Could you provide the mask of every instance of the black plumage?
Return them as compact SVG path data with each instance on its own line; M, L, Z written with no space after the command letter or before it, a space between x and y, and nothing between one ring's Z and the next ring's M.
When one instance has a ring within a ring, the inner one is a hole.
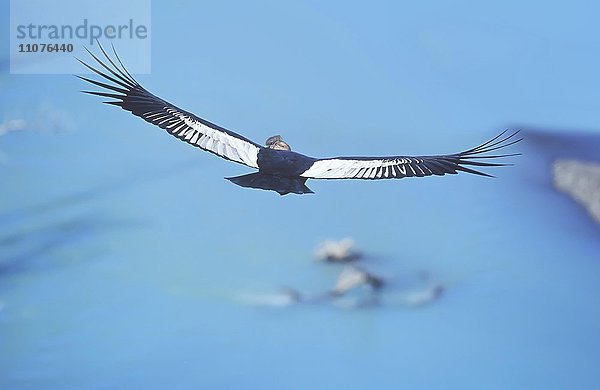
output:
M82 80L107 90L109 92L87 91L82 92L112 99L104 103L116 105L157 126L183 141L224 158L260 170L255 173L227 179L236 184L245 187L273 190L283 195L289 193L313 193L305 184L307 179L365 179L369 180L412 177L439 176L461 172L484 176L492 176L479 170L482 167L498 167L510 164L488 162L487 160L515 156L520 153L502 154L490 154L521 141L517 136L518 131L507 134L506 130L490 140L476 147L457 153L446 155L422 156L356 157L339 157L320 159L309 157L292 151L280 136L270 137L264 147L240 135L187 112L152 94L142 87L131 75L124 66L113 47L114 61L99 44L106 63L88 50L88 54L102 67L96 68L80 60L83 65L103 78L104 82L80 76Z

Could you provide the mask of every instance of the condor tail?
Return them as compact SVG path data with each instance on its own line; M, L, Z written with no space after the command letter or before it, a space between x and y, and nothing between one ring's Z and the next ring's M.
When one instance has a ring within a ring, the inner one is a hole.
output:
M276 191L281 195L285 195L291 193L299 194L314 193L305 184L307 178L292 178L279 176L259 172L235 177L227 178L226 179L237 185L248 188L252 188L259 189Z

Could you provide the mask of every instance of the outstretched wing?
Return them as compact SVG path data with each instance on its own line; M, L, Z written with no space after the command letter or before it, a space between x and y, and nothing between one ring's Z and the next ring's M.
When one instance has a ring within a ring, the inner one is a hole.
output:
M340 157L324 159L319 159L307 170L300 175L307 178L320 179L380 179L414 177L421 177L435 175L455 174L459 171L485 176L492 176L469 167L469 166L482 167L490 167L510 165L511 164L493 163L478 160L484 159L494 159L519 155L520 153L493 155L487 153L505 148L522 140L522 138L515 139L518 131L506 136L507 129L499 135L477 147L459 153L447 155L410 157L406 156L380 157Z
M78 59L85 66L111 83L109 84L80 76L76 76L95 85L106 89L111 92L81 91L86 93L114 99L105 103L118 106L165 130L174 136L190 144L229 160L243 164L258 169L257 156L261 146L237 134L198 117L175 106L150 93L139 84L124 67L113 46L113 52L120 67L109 57L103 48L99 45L102 52L108 63L102 61L87 49L88 52L105 71L99 70Z

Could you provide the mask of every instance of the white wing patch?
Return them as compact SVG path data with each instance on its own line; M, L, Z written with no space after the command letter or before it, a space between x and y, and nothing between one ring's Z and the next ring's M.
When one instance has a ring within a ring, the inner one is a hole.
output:
M161 112L151 111L143 114L142 117L148 121L165 129L170 133L190 144L194 145L228 159L254 168L258 168L257 158L259 149L256 145L222 131L209 126L169 106L165 106Z
M318 160L307 170L300 175L303 177L321 179L337 179L348 178L369 179L392 178L399 178L407 176L423 176L431 173L426 173L418 166L424 161L418 158L400 158L372 159L346 159L338 158ZM414 164L418 169L413 168ZM407 166L409 170L407 173Z
M81 61L84 66L105 79L104 82L78 76L85 81L109 91L83 91L86 93L113 99L113 100L105 102L119 107L167 131L172 135L189 144L206 150L226 159L243 164L253 168L258 168L258 153L261 147L257 144L235 133L220 127L180 109L145 90L127 71L113 49L116 59L120 65L119 67L100 45L100 49L108 63L104 62L88 50L87 51L106 72L101 71Z

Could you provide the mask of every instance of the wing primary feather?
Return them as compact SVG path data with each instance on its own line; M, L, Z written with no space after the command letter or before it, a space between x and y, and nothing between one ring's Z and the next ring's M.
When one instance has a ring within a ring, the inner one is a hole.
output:
M491 175L483 172L472 169L462 166L458 165L456 168L456 170L478 175L488 177L495 177Z
M511 154L496 155L486 156L480 156L476 155L472 156L461 156L461 159L488 159L499 158L512 157L522 155L522 153L513 153Z
M76 58L79 62L92 71L97 74L113 82L126 88L133 88L127 84L124 83L98 70L84 62L78 58Z
M96 41L100 49L104 56L109 62L117 71L121 76L124 80L126 80L134 85L138 84L133 80L128 77L113 61L108 55L98 40L96 38Z
M123 96L124 95L120 95L111 93L100 92L94 91L88 91L82 90L84 91L79 91L83 93L84 93L98 96L111 98L120 99L122 100Z
M452 164L463 165L468 165L485 166L489 167L494 166L503 166L506 164L500 163L491 163L478 161L474 161L470 160L464 161L459 157L449 156L451 157L446 157L443 159L452 163Z
M476 161L461 161L457 164L462 165L468 165L475 166L490 167L509 166L513 164L505 163L491 163Z
M134 84L139 85L139 83L133 77L127 69L123 64L115 49L114 44L111 43L112 49L115 56L117 60L121 66L123 70L129 77L129 78Z
M520 131L519 129L508 136L497 141L492 143L487 143L478 147L473 150L461 153L462 154L487 153L487 151L494 150L493 148L497 146L504 147L512 145L513 143L510 143L502 145L504 143L517 135ZM513 141L514 143L519 142L522 138L518 139L520 140Z
M506 129L491 139L487 141L480 145L465 151L462 153L469 153L475 151L484 147L492 143L501 137L507 132L508 132L508 129Z
M76 77L83 80L95 85L111 90L125 94L129 91L109 84L104 83L78 75L74 75Z
M109 67L103 62L86 47L84 47L84 48L96 62L109 72L115 77L116 77L128 86L128 87L133 88L136 86L132 84L130 84L132 83Z
M477 151L476 153L471 153L468 155L477 154L488 153L492 151L502 149L515 144L522 141L523 139L524 138L519 138L517 139L512 141L508 143L503 144L492 147L489 147L484 150Z

